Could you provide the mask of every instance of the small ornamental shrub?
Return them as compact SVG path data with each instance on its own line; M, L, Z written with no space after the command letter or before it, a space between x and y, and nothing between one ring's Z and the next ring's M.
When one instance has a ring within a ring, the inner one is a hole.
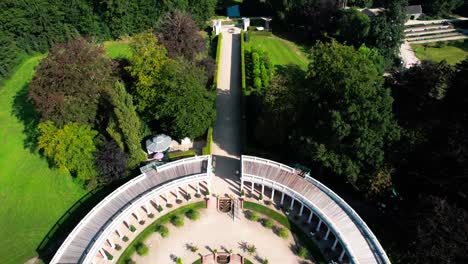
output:
M187 194L186 196L186 200L189 201L192 199L191 194Z
M240 193L241 198L242 197L245 196L245 192L243 189Z
M167 208L171 208L174 206L170 203L169 203L167 204L166 205Z
M131 259L127 259L123 262L126 264L136 264L136 262Z
M193 209L191 209L189 210L184 214L190 219L193 220L198 220L200 218L200 214L199 211Z
M258 202L259 201L263 200L263 194L260 194L258 198Z
M195 253L196 252L200 249L196 246L195 245L191 245L190 248L191 252Z
M160 212L164 211L163 210L163 207L160 205L157 206L157 211Z
M253 255L255 254L257 249L256 248L254 245L248 245L247 247L247 251L249 255Z
M116 251L120 251L122 247L118 244L115 244L115 249Z
M201 194L200 193L196 193L195 196L196 198L200 198L201 196Z
M206 190L205 195L205 196L209 196L210 195L210 191L208 190Z
M269 228L267 229L271 229L272 228L274 223L273 224L273 220L269 219L263 219L263 223L264 227Z
M124 236L123 238L122 236L122 241L126 242L130 239L126 236Z
M176 199L176 202L177 204L181 204L183 201L180 199Z
M153 213L149 213L151 214L148 214L149 219L150 218L154 218L154 214Z
M247 219L253 221L257 221L259 218L259 216L257 212L250 211L246 211L246 215Z
M298 251L297 255L301 258L306 259L309 254L308 250L305 247L301 246Z
M166 238L169 234L169 230L166 226L162 225L157 225L155 229L155 232L158 232L161 236L162 238Z
M264 204L268 206L272 204L272 201L270 200L266 200L265 199Z
M144 220L140 220L139 223L140 225L144 225L145 223L145 221Z
M183 262L181 258L179 257L178 256L175 260L176 264L183 264Z
M129 228L131 232L135 232L137 230L135 226L134 225L130 225L130 228Z
M184 225L184 221L183 218L177 215L176 215L171 218L171 222L174 226L179 227L183 226Z
M287 229L283 227L279 227L278 229L277 227L277 232L278 236L282 237L280 238L286 238L284 239L288 238L289 234L288 230Z
M262 262L262 264L269 264L269 263L268 259L263 259Z
M112 254L111 254L105 250L104 250L106 257L108 260L113 260L113 258L114 258Z
M143 243L140 242L136 244L135 247L137 254L141 256L146 256L148 254L149 250L149 248Z
M127 259L123 262L126 264L136 264L136 262L131 259Z

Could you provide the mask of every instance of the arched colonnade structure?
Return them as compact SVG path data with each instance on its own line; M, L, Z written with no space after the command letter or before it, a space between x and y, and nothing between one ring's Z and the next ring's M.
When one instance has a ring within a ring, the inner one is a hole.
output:
M285 196L290 196L289 208L294 208L295 204L300 204L299 216L307 216L307 223L312 224L313 217L319 220L313 228L314 232L324 231L324 240L330 240L331 251L341 248L338 259L341 263L346 256L350 263L371 264L390 264L390 261L374 234L354 210L336 194L320 182L298 170L277 162L261 158L243 155L241 159L241 189L246 188L254 193L256 183L262 195L265 195L265 187L270 189L271 200L275 200L275 193L281 195L280 202L282 206L285 202Z
M141 168L142 174L118 188L103 200L86 215L68 236L54 256L50 263L90 263L97 264L106 258L105 250L116 246L116 242L121 241L125 233L129 233L132 225L136 228L142 228L137 223L145 219L144 215L155 213L159 204L163 207L168 203L174 203L176 199L183 199L182 195L192 192L201 193L201 189L210 190L211 184L211 156L198 156L191 158L185 159L158 166L151 164Z
M212 179L212 156L198 156L165 164L158 166L151 164L141 168L142 174L123 185L105 198L86 215L68 236L54 256L51 263L89 263L98 264L111 262L106 260L106 252L116 248L116 242L121 241L125 234L129 234L131 225L136 227L138 232L145 228L137 223L146 219L149 214L155 213L158 205L164 206L168 203L172 203L177 199L183 199L182 195L192 192L199 193L203 190L210 190ZM291 197L289 207L300 204L299 216L307 216L307 223L312 224L313 218L318 220L317 225L313 227L316 232L325 229L324 240L328 240L332 250L340 250L339 257L340 263L346 256L350 263L359 263L366 264L371 263L386 264L390 262L385 252L372 232L354 210L336 194L321 183L293 168L276 162L260 158L248 156L241 156L241 166L240 189L249 188L254 191L255 186L260 187L261 193L265 194L265 188L269 188L272 200L280 194L280 204L285 203L285 196Z

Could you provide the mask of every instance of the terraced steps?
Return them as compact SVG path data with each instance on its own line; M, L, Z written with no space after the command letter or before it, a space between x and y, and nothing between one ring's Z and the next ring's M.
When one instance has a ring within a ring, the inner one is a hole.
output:
M419 36L414 37L406 38L406 41L410 43L414 43L417 41L438 41L442 41L445 39L455 37L466 37L466 35L464 35L458 32L450 32L452 33L447 33L431 35Z

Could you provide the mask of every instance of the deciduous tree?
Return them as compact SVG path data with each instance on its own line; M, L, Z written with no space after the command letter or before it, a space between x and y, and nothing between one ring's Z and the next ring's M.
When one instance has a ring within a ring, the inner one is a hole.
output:
M102 141L102 145L96 155L96 164L98 177L101 182L105 183L109 183L118 179L125 177L127 172L127 163L128 155L119 147L115 141L111 140L107 140L103 142Z
M342 11L337 21L337 32L335 33L338 40L342 42L345 42L350 45L354 45L356 48L361 46L365 41L367 37L370 27L370 18L358 10L353 8Z
M30 84L29 92L29 96L32 100L37 110L42 116L42 120L50 120L59 125L63 125L68 122L77 122L81 124L92 124L95 120L99 100L103 91L110 88L113 82L113 78L112 73L114 64L105 55L103 48L90 43L83 39L78 39L65 44L60 44L55 46L46 58L42 61L37 70L36 74Z

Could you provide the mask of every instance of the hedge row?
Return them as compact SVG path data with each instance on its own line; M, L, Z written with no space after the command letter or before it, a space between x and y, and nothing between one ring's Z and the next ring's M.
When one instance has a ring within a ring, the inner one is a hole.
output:
M245 64L245 35L244 37L245 32L243 31L241 31L241 39L240 43L241 51L241 70L242 86L242 90L245 94L246 87L246 83Z
M282 225L287 228L299 239L300 243L306 247L318 263L323 264L327 263L322 253L313 240L305 233L302 230L299 226L292 222L285 216L269 208L259 204L245 201L243 209L248 209L265 215L276 221Z
M167 154L168 159L172 161L172 160L176 160L184 158L192 157L196 156L196 154L194 150L186 150L188 151L176 152L171 152Z
M205 208L205 202L197 202L182 207L174 210L160 217L151 224L136 237L128 246L122 254L116 264L122 264L126 263L127 259L131 259L132 255L136 252L136 245L143 242L150 236L155 232L156 226L166 224L170 221L173 216L179 215L183 215L187 212L192 209L198 209Z
M218 36L217 42L216 59L216 66L215 79L214 83L215 87L213 88L217 89L218 87L219 70L220 66L220 58L222 47L222 34L221 32Z
M207 146L203 147L202 152L203 155L211 155L212 153L213 134L213 129L214 128L210 127L207 132L206 145Z

